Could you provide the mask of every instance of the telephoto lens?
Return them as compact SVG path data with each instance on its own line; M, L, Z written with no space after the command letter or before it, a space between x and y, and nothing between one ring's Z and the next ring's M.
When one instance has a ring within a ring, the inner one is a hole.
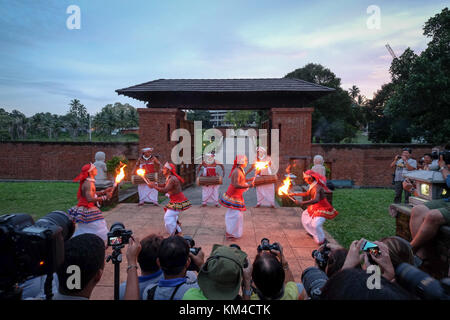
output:
M63 211L53 211L42 218L36 221L35 225L39 226L43 226L54 225L61 227L62 229L61 233L64 240L65 241L71 238L75 230L75 224L72 218Z
M325 272L316 267L310 267L306 268L302 274L302 282L307 293L311 300L319 300L322 293L322 289L328 280L328 277Z

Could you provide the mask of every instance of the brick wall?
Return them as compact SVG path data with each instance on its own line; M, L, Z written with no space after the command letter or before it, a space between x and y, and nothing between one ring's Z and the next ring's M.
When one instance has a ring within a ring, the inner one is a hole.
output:
M72 180L80 171L83 165L90 162L95 162L95 153L99 151L105 152L107 161L114 156L124 156L130 160L129 167L133 168L138 152L138 143L88 143L66 142L30 142L0 142L0 179L35 180Z
M347 144L312 144L312 157L317 154L323 155L325 162L331 163L331 179L344 180L353 180L355 185L362 186L368 186L387 187L391 186L393 169L389 167L396 154L400 154L402 148L407 145L401 144L367 144L363 145ZM412 157L416 160L420 159L424 153L431 152L432 145L407 144L412 150ZM311 158L310 163L313 163Z

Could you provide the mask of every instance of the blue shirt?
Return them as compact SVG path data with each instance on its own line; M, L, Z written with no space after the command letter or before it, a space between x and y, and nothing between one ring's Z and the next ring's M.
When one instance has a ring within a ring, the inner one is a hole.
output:
M140 276L138 277L139 285L140 297L142 300L144 289L148 286L156 284L163 278L163 274L162 270L160 270L152 274L144 276ZM119 296L120 300L123 300L124 298L126 286L126 282L124 282L120 285L119 292Z
M450 190L448 189L447 188L447 192L445 200L446 202L450 202L450 196L449 192ZM450 173L448 176L447 174L446 183L447 187L450 188Z

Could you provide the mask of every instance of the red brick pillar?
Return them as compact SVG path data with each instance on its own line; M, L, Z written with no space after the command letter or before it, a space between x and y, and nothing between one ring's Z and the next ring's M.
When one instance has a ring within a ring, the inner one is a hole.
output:
M160 108L156 109L148 108L138 108L139 118L139 148L147 147L148 146L154 148L154 154L158 156L163 166L166 161L171 161L171 149L179 142L175 141L170 141L172 132L179 127L180 120L184 118L184 112L175 108Z
M309 157L307 163L310 164L311 150L311 142L312 116L313 108L271 108L270 113L270 117L271 129L279 129L279 170L278 172L279 178L282 178L291 158L298 157Z

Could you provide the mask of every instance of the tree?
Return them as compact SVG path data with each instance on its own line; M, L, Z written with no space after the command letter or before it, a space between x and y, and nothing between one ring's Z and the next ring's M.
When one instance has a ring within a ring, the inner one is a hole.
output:
M10 115L7 111L2 108L0 108L0 141L11 140L10 128L12 124L12 119Z
M423 28L424 35L431 38L427 48L418 56L409 48L397 59L393 60L390 70L392 79L393 92L386 104L384 110L384 116L391 119L401 119L401 127L397 124L390 127L392 131L405 129L402 134L406 141L412 137L420 141L436 144L447 143L450 135L450 13L446 7L438 14L428 20ZM396 136L394 131L392 136Z
M314 111L312 115L312 127L313 137L316 142L340 142L345 138L350 139L354 137L358 129L358 123L355 117L355 113L352 107L352 99L345 90L341 89L341 80L332 72L327 68L319 64L310 63L286 75L285 78L295 78L336 89L335 91L311 103L308 107L314 107Z
M77 137L81 134L87 132L89 128L89 116L86 107L80 103L79 99L74 99L69 104L70 108L68 113L62 118L63 122L64 128L68 130L72 138L73 139Z
M96 114L92 122L95 132L100 133L98 134L109 136L114 130L121 129L137 127L139 123L137 110L129 104L122 104L117 102L113 105L109 104L102 108L100 112Z
M212 127L212 124L210 120L211 119L211 115L209 111L207 110L189 110L187 113L187 120L194 121L201 121L202 123L202 128L203 128L207 129Z
M349 93L352 98L352 99L356 101L360 93L360 89L355 85L353 85L352 88L349 88Z
M15 140L22 140L27 138L28 133L29 123L27 118L24 114L17 110L13 110L10 114L11 120L11 124L9 128L10 134L12 139Z
M246 127L255 121L255 112L247 110L240 110L238 111L230 111L225 114L224 120L232 125L234 129L238 129Z

